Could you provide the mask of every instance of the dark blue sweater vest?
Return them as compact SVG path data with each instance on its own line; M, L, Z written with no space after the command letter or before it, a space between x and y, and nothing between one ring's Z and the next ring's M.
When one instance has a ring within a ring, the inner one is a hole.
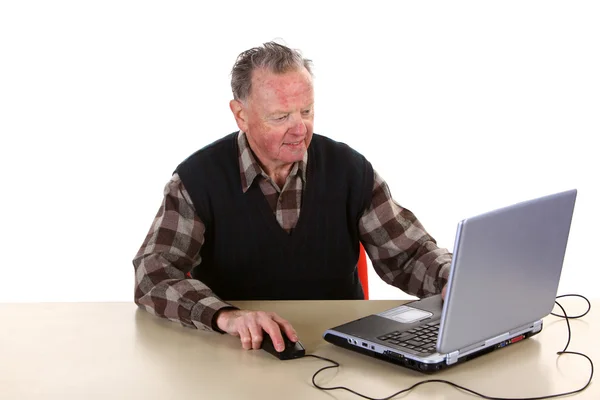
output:
M201 249L201 262L192 272L192 276L208 285L223 300L331 300L364 298L356 268L359 252L358 222L365 209L370 205L373 185L373 170L371 164L361 155L346 145L314 133L308 152L307 180L304 190L300 217L294 230L289 234L280 227L257 182L253 183L246 193L242 192L238 158L237 133L233 133L194 153L178 166L176 170L191 198L198 215L206 227L205 240Z

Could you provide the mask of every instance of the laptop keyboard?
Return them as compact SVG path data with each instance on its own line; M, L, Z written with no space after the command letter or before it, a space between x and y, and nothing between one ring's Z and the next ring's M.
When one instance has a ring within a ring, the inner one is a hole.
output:
M436 344L439 331L440 322L434 322L419 326L410 330L402 332L395 331L378 337L378 339L386 342L401 348L407 349L412 353L417 353L421 355L434 353L436 350Z

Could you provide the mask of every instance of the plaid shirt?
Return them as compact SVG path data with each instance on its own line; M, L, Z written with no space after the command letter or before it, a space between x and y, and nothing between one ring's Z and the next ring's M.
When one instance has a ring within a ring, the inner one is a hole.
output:
M135 302L153 314L181 323L186 326L215 331L214 316L223 307L233 307L221 299L207 286L198 280L188 278L190 271L201 263L200 250L204 240L205 226L196 213L192 202L178 175L174 174L165 188L163 202L145 239L133 262L135 270ZM360 238L376 272L386 282L410 294L423 297L440 292L448 277L451 255L446 249L438 248L435 241L411 212L394 201L387 185L375 171L371 205L364 212L359 222ZM300 214L303 188L306 184L307 152L303 160L294 164L282 189L262 170L254 156L244 133L238 135L240 173L242 185L241 190L246 192L252 183L257 180L281 227L289 232L295 227Z

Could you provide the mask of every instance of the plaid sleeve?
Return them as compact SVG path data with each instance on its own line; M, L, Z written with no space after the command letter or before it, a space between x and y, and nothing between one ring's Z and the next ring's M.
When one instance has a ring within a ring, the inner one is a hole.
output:
M134 297L136 304L153 314L180 323L184 326L207 330L218 330L213 324L213 318L219 309L231 306L220 299L204 284L198 280L188 279L190 270L201 263L200 251L204 238L205 226L196 214L191 200L178 175L174 174L165 188L163 202L142 245L133 261L135 272L135 292Z
M428 234L422 225L412 212L400 206L392 199L387 183L374 171L374 184L371 203L359 221L359 228L360 238L372 262L374 269L384 281L412 295L423 297L440 293L448 278L452 254L446 249L438 247L435 240Z

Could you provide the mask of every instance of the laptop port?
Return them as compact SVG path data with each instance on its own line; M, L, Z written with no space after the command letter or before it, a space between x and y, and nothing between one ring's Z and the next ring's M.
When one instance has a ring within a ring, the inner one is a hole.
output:
M525 338L525 335L521 335L516 337L515 337L511 339L510 339L509 343L512 344L520 341Z
M391 358L393 358L399 360L403 360L405 359L403 355L387 350L385 350L383 354Z

